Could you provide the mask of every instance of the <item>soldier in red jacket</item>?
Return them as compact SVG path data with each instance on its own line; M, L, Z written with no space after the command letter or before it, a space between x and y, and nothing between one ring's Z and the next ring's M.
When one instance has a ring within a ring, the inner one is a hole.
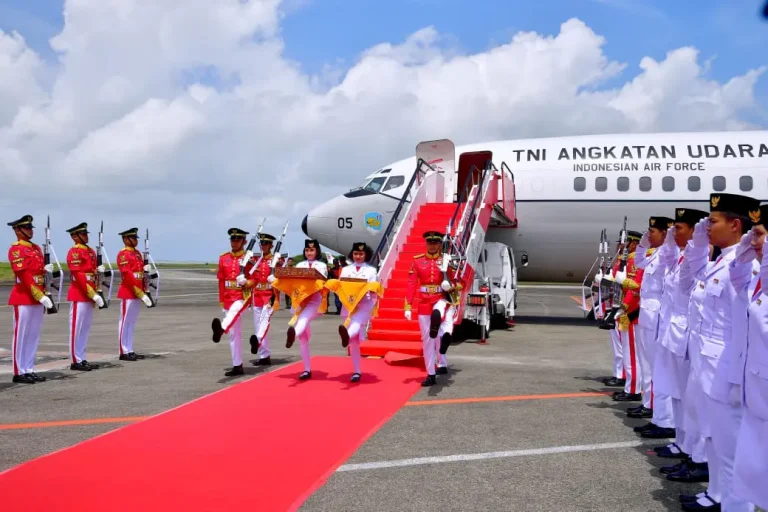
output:
M448 279L444 281L441 266L443 256L441 246L444 235L436 231L427 231L423 235L426 241L427 254L420 254L415 257L410 270L405 307L405 318L410 321L412 317L412 306L418 292L419 305L417 313L421 331L425 364L428 376L421 386L433 386L436 382L435 360L437 357L437 374L447 374L447 361L444 355L450 343L458 300L456 292L462 289L462 284L456 282L453 268L449 267L447 271Z
M97 267L96 251L87 245L89 240L87 224L84 222L67 230L76 244L68 250L67 259L71 280L67 298L70 302L69 329L69 345L71 361L70 369L82 371L97 369L98 365L90 363L84 358L95 307L104 307L104 300L97 292L98 287L96 272L104 272L104 266Z
M18 241L11 244L8 254L8 260L15 276L15 284L11 291L7 304L13 307L13 339L12 343L13 375L12 382L33 384L47 379L34 373L34 359L39 342L45 309L53 307L52 300L45 295L44 280L46 272L53 272L53 265L45 266L43 252L39 246L31 242L33 235L33 217L28 214L19 219L8 223L13 229Z
M215 318L212 323L213 335L213 341L217 344L225 326L231 325L228 332L233 367L224 374L228 376L244 375L242 363L242 337L241 314L248 307L243 307L251 298L251 291L255 284L255 280L244 278L249 272L253 262L246 262L245 272L241 273L240 265L244 255L245 238L249 233L238 228L232 228L227 232L230 237L231 250L220 255L218 266L217 278L219 282L219 300L225 314L224 319Z
M117 255L117 265L121 275L121 283L117 296L121 302L121 307L118 331L119 341L119 360L135 361L146 357L133 351L133 338L134 330L142 302L148 307L152 307L152 302L145 289L144 274L151 271L150 266L144 264L142 254L136 248L138 244L138 228L133 228L119 233L125 246Z
M639 385L641 381L639 358L635 341L635 329L639 317L640 289L642 284L643 270L635 267L635 249L643 234L635 231L628 231L627 240L629 244L626 268L624 272L617 272L615 280L623 289L622 303L620 309L620 313L617 317L617 329L621 337L626 379L624 391L612 397L615 401L637 401L641 400Z
M271 273L271 263L274 256L272 253L273 243L276 238L269 234L261 233L259 237L262 256L261 261L252 275L254 281L253 300L252 304L254 316L254 324L255 334L250 337L251 353L258 355L254 365L271 365L268 335L269 328L275 301L279 306L279 292L273 289L268 279Z

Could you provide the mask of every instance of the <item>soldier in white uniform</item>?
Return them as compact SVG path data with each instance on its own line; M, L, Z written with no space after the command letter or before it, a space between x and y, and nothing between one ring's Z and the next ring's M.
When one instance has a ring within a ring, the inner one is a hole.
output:
M673 219L661 216L649 217L649 226L639 243L635 255L635 266L644 271L640 292L640 311L636 333L637 349L639 357L641 380L642 406L627 410L627 416L634 418L647 418L654 417L654 421L636 430L644 437L653 438L666 438L674 435L671 407L671 402L668 396L659 396L654 393L652 386L653 361L655 356L659 329L663 315L661 309L664 279L668 265L664 253L672 249L663 245L669 228L674 225Z
M311 336L311 321L320 315L319 311L324 298L321 291L317 291L305 299L301 305L303 308L294 326L289 326L287 333L287 339L286 348L291 348L296 338L299 338L301 356L306 370L300 374L299 379L304 380L311 378L310 352L309 343ZM328 273L327 266L324 262L319 260L320 254L320 245L318 241L313 239L306 239L304 253L305 259L294 266L298 268L310 268L315 269L327 279ZM267 279L270 284L276 279L272 275ZM293 304L294 308L299 307L299 304Z
M761 205L761 224L753 228L753 236L748 237L753 249L751 256L747 250L744 261L750 256L755 257L760 263L758 281L751 293L747 292L749 301L744 364L739 371L742 383L743 413L742 421L738 436L733 479L733 494L739 499L752 503L768 510L768 438L768 296L764 292L762 283L768 283L768 258L763 257L768 251L768 240L765 235L768 224L768 205ZM746 270L737 271L737 263L731 266L732 281L739 281L739 275L747 275L751 265L742 263Z
M738 364L739 345L731 335L735 322L744 322L739 314L734 320L734 310L740 309L735 304L739 299L730 281L729 265L736 257L736 250L740 240L760 215L759 201L745 196L715 193L710 196L710 215L707 224L708 238L712 245L721 249L721 255L713 262L707 262L709 247L704 238L695 232L703 227L698 224L690 245L686 250L681 272L693 274L695 283L690 299L688 352L691 358L691 368L685 400L695 407L693 414L700 425L705 439L710 477L710 485L705 496L699 497L694 501L683 501L683 510L710 510L722 508L729 511L753 510L751 504L737 498L732 491L733 466L737 435L741 421L741 407L738 399L739 387L730 382L730 371L733 364Z
M375 293L367 292L365 297L361 299L352 314L348 329L343 324L338 327L343 347L349 347L352 360L354 373L351 378L352 383L360 380L361 374L360 361L361 363L360 344L361 332L370 319L378 298ZM374 252L363 242L357 242L348 256L350 263L341 270L340 278L353 278L366 279L370 282L378 281L378 275L375 267L369 264ZM344 321L350 313L344 305L341 314Z

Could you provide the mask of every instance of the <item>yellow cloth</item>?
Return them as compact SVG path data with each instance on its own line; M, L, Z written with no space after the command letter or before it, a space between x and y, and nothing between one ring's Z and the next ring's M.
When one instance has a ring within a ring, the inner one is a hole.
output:
M349 326L352 314L367 292L371 292L380 297L383 296L383 288L379 282L357 281L346 280L350 278L343 278L341 279L330 279L324 284L327 289L336 293L340 301L347 309L348 315L343 325L345 328ZM371 318L377 317L378 311L379 301L376 301Z
M303 309L302 303L312 295L318 292L322 293L322 298L318 312L323 315L327 310L327 299L328 291L325 287L325 280L321 279L317 279L296 277L284 277L282 278L277 278L272 282L272 287L290 296L294 307L294 314L289 322L289 326L294 326L299 316Z

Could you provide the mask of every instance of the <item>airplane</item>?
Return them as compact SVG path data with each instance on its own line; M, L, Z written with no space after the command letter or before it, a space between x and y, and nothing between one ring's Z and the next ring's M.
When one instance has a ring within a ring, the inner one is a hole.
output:
M499 141L458 146L455 150L456 172L444 177L456 200L457 192L468 170L462 163L464 154L487 151L497 169L504 162L511 172L515 183L517 225L513 227L490 227L485 240L506 244L514 251L520 281L569 283L582 281L596 259L601 231L606 227L614 248L622 228L624 215L628 217L628 229L642 232L647 229L649 216L656 215L674 217L674 208L693 208L708 211L710 193L719 192L746 195L768 202L768 131L733 131L729 132L708 132L592 135ZM315 207L302 221L302 231L325 247L345 254L356 241L364 241L375 250L416 168L417 159L414 155L385 166L367 176L360 185Z

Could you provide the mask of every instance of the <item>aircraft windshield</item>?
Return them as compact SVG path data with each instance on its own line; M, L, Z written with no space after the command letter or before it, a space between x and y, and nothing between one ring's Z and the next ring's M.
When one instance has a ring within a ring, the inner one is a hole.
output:
M381 177L376 177L366 182L360 189L369 191L374 192L379 192L383 186L388 176L379 176Z

